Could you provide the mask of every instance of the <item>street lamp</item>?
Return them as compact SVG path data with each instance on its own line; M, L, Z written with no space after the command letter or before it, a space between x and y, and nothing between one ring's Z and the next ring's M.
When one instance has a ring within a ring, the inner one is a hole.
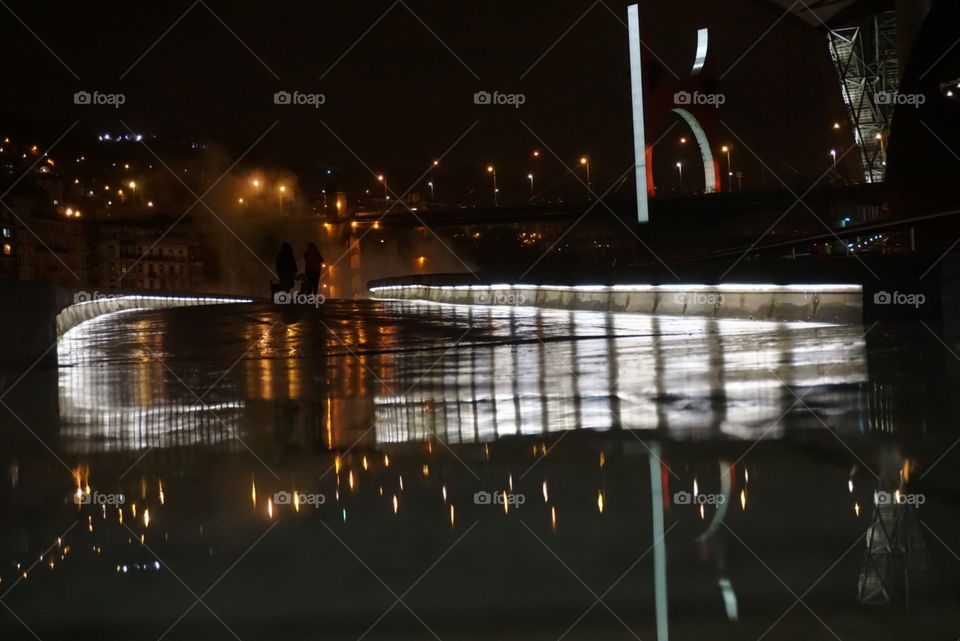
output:
M683 167L682 162L678 161L676 165L678 169L679 175L680 193L683 194Z
M588 200L590 199L590 195L592 191L591 179L590 172L590 165L589 160L587 156L582 156L580 159L580 165L585 167L586 173L587 186L588 194Z
M251 183L254 187L258 196L260 196L261 190L261 184L260 180L256 179L255 179L251 181Z
M528 179L530 184L530 199L532 200L534 196L534 176L531 172L527 176Z
M286 186L282 184L278 186L278 200L282 212L283 206L283 197L286 191Z
M427 184L430 189L431 197L431 202L435 202L434 187L434 183L430 180Z
M837 164L837 153L836 149L832 149L830 152L831 157L832 156L834 170L836 168Z
M389 199L389 195L387 183L386 179L384 174L379 174L376 179L383 184L384 188L384 195L385 203Z
M488 165L487 170L488 173L491 174L493 182L493 189L494 207L498 207L498 193L496 173L495 169L493 165Z
M731 146L724 145L720 150L726 155L727 159L728 181L728 189L731 193L733 191L732 186L732 177L733 177L731 157Z

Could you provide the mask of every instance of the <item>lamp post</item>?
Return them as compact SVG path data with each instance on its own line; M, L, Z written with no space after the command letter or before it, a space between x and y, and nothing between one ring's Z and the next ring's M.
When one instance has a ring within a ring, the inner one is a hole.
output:
M493 183L493 191L494 207L498 207L498 193L496 173L495 167L492 165L488 165L487 170L488 173L491 174Z
M531 172L527 176L530 186L530 200L532 200L534 196L534 176Z
M384 190L385 210L387 207L387 202L389 199L389 194L387 182L384 174L378 174L377 180L383 184Z
M727 159L728 187L728 191L733 192L733 177L731 157L731 146L725 145L720 149L726 155Z
M676 164L679 173L679 177L680 193L683 194L683 167L682 162L678 161Z
M278 197L281 213L283 209L284 195L286 192L286 185L279 185L278 190Z
M431 196L431 202L435 202L435 191L434 182L430 181L427 183L430 190Z
M588 156L582 156L580 159L580 165L585 167L586 175L586 180L588 194L586 199L590 200L591 198L592 188L590 170L590 164Z

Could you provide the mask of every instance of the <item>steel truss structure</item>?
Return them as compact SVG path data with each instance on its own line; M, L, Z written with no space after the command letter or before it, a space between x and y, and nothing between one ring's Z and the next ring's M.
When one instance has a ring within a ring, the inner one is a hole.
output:
M886 166L886 142L899 88L899 64L897 54L897 29L895 12L889 11L875 15L856 26L831 29L828 34L831 55L839 77L843 99L847 107L854 133L855 143L859 149L865 182L874 183L884 181Z

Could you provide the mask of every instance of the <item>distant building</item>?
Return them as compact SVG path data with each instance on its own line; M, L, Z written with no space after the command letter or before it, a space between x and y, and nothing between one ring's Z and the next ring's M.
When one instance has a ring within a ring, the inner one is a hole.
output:
M90 249L90 285L103 288L124 288L196 291L203 286L203 264L199 257L199 236L195 232L169 231L166 222L139 219L121 220L95 220L89 224L88 244Z

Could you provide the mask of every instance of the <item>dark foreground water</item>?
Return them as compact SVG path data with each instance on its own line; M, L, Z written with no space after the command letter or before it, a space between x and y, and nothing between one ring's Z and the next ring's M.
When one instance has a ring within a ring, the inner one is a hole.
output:
M960 349L944 328L923 326L824 326L395 303L331 302L319 310L256 304L116 314L76 327L59 344L60 369L1 373L0 639L242 639L644 639L837 639L956 640L960 635L960 502L957 489Z

